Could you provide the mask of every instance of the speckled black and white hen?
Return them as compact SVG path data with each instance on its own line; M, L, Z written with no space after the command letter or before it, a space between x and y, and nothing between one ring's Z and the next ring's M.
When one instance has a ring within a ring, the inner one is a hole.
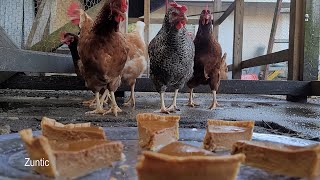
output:
M153 40L149 44L148 50L150 61L150 76L155 86L156 90L160 93L161 103L161 107L160 112L165 113L174 112L178 110L177 108L176 101L178 92L191 77L193 72L195 49L194 44L188 33L187 29L184 27L186 23L187 19L186 15L187 7L174 2L170 3L170 7L166 13L162 27ZM175 92L172 105L166 109L164 102L164 94L168 86L171 86L175 88Z

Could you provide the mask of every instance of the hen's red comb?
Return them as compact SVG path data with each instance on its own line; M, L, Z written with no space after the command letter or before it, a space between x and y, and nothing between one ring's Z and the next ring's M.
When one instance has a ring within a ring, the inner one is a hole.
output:
M80 9L80 7L78 3L74 2L72 3L71 3L67 10L67 15L71 17L73 17L77 15L75 12L75 11Z
M171 2L170 5L172 7L174 7L178 9L183 13L185 13L187 11L187 7L184 5L180 5L175 2Z
M206 5L205 12L206 15L208 15L208 5Z

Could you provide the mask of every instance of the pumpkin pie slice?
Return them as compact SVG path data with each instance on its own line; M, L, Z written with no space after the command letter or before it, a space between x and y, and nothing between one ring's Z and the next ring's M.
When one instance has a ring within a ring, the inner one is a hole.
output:
M277 143L268 142L248 141L240 141L235 143L232 149L232 154L239 154L237 153L245 154L246 156L245 164L255 167L260 168L273 173L296 177L307 178L312 179L315 177L319 177L320 173L320 144L311 145L302 147L300 146L294 146Z
M142 114L138 114L136 118L137 119L137 123L139 136L139 144L141 148L150 150L155 151L166 145L178 140L179 138L179 124L180 116L163 116L150 113L144 113Z
M180 142L176 141L177 142L173 142L161 148L158 152L160 153L169 155L174 156L183 156L181 157L190 156L211 156L216 155L216 154L210 151L194 146Z
M142 155L139 158L136 167L138 178L140 180L161 180L165 179L180 180L210 180L214 179L223 180L234 180L238 174L240 163L244 161L246 155L240 154L235 155L219 156L211 156L205 153L193 156L187 152L183 153L178 153L178 156L168 155L173 153L171 152L167 154L156 152L148 151L144 151Z
M46 137L50 142L65 142L83 140L87 139L106 140L106 136L104 130L100 127L94 126L90 123L67 124L65 125L56 121L56 120L45 117L43 117L41 123L42 135Z
M46 175L50 177L61 178L69 178L71 179L83 176L101 168L107 167L112 165L112 162L120 160L122 159L123 144L119 141L93 140L83 140L70 142L60 143L56 145L49 143L49 141L46 137L41 135L37 137L33 137L31 129L26 129L19 132L20 135L25 144L25 147L30 158L34 162L42 160L43 163L37 166L32 166L37 173Z
M203 143L204 149L212 151L221 150L229 150L231 149L233 144L238 141L241 140L251 140L252 138L253 131L254 125L254 121L235 121L213 120L208 120L208 124L205 137L204 138Z

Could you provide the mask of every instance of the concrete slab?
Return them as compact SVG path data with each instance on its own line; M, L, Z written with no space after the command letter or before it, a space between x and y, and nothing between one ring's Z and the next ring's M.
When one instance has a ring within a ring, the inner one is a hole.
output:
M179 94L177 103L181 111L176 114L181 116L180 128L205 128L207 119L240 120L256 120L255 132L278 134L295 137L320 141L320 99L309 99L309 103L294 103L285 101L285 97L279 96L234 95L218 95L218 101L221 106L215 110L211 111L206 109L211 102L211 94L196 94L195 100L201 105L195 108L184 106L187 102L188 98L188 94ZM118 105L125 111L117 117L110 115L102 116L98 115L90 116L85 116L84 113L90 109L81 105L81 102L92 97L92 93L87 91L40 91L18 90L0 90L0 125L8 124L12 133L16 132L24 128L31 128L34 130L40 130L40 125L41 117L46 116L54 118L63 123L70 123L91 122L97 125L105 127L132 127L136 126L135 117L137 113L146 112L153 112L161 106L158 93L137 93L137 106L135 111L128 107L122 107L124 99L118 98ZM172 92L166 95L166 105L170 104L172 100Z

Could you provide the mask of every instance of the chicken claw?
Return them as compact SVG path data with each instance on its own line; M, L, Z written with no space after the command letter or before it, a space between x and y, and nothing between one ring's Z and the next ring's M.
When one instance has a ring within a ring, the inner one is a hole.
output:
M194 102L193 99L193 88L191 89L190 90L189 100L187 106L193 107L198 106L199 106L199 104Z
M153 112L157 113L161 113L170 114L170 111L166 108L162 108L159 110Z
M173 112L180 111L180 109L178 109L176 105L172 104L171 106L166 109L170 112Z
M118 112L122 112L122 111L118 106L116 102L114 93L115 92L111 91L111 107L108 111L103 114L104 115L112 112L117 118Z
M133 98L129 98L128 101L123 104L123 106L132 106L133 110L135 107L135 100Z
M135 109L135 100L134 89L135 85L132 85L131 88L131 94L128 100L128 101L123 104L125 106L132 106L133 109Z
M118 112L124 112L117 106L113 106L115 107L112 107L107 111L104 113L102 114L105 115L111 113L112 113L117 117L118 116Z
M216 91L213 90L212 92L213 94L213 100L211 106L208 108L211 110L216 109L217 105L218 107L219 105L217 101L216 95Z
M189 101L187 105L187 106L191 107L200 106L199 104L193 101L191 102Z
M102 109L98 108L100 109L96 109L92 111L89 111L85 113L86 115L97 114L103 114L104 115L107 111L108 110Z

